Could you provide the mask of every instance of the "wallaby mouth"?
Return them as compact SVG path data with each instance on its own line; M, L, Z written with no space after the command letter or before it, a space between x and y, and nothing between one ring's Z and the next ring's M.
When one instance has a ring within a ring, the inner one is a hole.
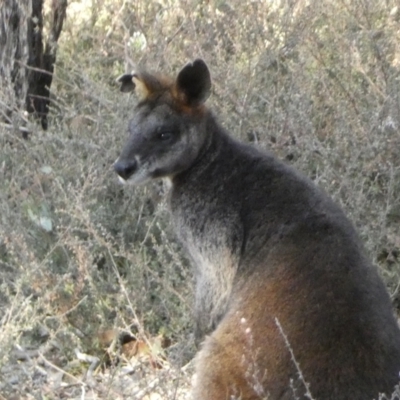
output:
M138 166L138 164L136 160L123 160L117 159L113 166L115 171L118 175L123 181L127 181L136 171Z

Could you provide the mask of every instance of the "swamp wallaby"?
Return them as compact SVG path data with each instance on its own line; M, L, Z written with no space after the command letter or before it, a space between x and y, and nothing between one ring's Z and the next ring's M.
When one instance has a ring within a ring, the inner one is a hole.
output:
M368 259L355 229L338 206L308 179L270 154L235 140L220 126L215 117L203 104L210 94L211 82L208 68L202 60L197 60L181 69L175 81L142 72L120 77L122 91L136 91L140 99L129 125L130 136L114 167L122 181L137 184L156 178L169 178L171 182L169 205L177 233L193 260L196 276L195 308L198 338L208 334L197 357L197 377L193 392L194 400L270 399L361 400L378 399L380 393L386 393L389 397L399 380L400 362L400 334L386 289L375 268Z

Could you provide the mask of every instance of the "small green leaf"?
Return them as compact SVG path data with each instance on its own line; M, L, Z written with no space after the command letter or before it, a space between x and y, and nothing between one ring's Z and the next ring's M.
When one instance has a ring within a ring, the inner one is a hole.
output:
M32 210L31 208L28 208L28 215L31 220L32 221L36 224L38 224L38 218Z
M49 174L53 172L53 169L49 166L45 166L47 165L43 166L40 169L41 172L45 174Z
M47 232L51 232L52 230L52 222L50 218L43 216L41 216L39 222L40 222L40 226Z

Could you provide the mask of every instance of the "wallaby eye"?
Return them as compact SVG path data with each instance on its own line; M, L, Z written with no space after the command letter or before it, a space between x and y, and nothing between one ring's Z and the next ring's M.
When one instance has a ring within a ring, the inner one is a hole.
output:
M162 131L158 133L157 138L162 141L168 141L172 139L173 137L173 133L170 131Z

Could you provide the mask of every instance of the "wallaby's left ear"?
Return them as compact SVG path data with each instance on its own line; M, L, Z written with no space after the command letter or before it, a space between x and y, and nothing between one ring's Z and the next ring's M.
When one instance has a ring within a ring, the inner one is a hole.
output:
M128 92L132 92L135 88L135 84L133 81L133 74L123 74L116 79L117 82L121 84L120 91L123 92L127 93Z
M155 93L159 92L163 90L163 84L157 77L153 75L143 71L139 71L131 74L125 74L117 78L117 82L121 83L120 91L125 92L129 92L134 91L140 101L145 100Z
M197 59L192 63L187 64L179 73L175 84L176 90L179 100L184 102L187 106L198 106L205 102L210 95L211 85L211 79L209 70L204 61L200 59Z

